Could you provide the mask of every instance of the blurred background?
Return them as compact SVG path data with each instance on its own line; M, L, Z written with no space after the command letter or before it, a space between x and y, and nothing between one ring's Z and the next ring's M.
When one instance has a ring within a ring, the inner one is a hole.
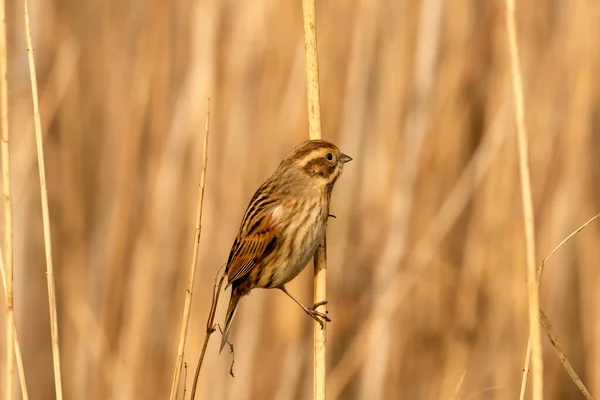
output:
M226 260L250 196L295 145L308 137L301 2L265 0L88 0L31 1L50 204L64 392L67 399L167 399L172 378L192 250L206 101L211 98L212 120L200 256L180 390L189 395L193 373L201 347L215 274ZM333 322L328 325L328 391L330 399L450 399L464 375L457 399L513 399L518 397L528 335L525 253L510 70L502 1L449 0L317 0L323 135L352 157L334 191L328 231L328 309ZM598 45L600 3L590 0L517 1L518 28L529 133L538 263L568 234L600 210L600 49ZM15 308L30 398L54 399L54 390L39 190L22 3L8 2L10 120L15 229ZM231 333L235 351L234 379L229 374L231 354L218 354L219 334L212 336L196 399L309 399L312 395L312 321L280 291L255 291L242 302ZM541 308L546 312L570 361L592 394L600 398L600 223L593 223L570 242L547 264L541 286ZM546 399L582 399L543 334ZM312 266L288 287L302 302L312 301ZM217 317L222 323L228 292L221 299Z

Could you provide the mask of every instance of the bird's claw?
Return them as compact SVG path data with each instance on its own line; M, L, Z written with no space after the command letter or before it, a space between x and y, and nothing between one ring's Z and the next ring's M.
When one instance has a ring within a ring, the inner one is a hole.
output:
M313 306L309 308L314 311L317 308L323 305L329 304L328 303L327 299L322 301L318 302L313 305Z
M307 314L320 324L322 330L326 326L324 321L329 322L331 322L331 319L326 315L327 311L324 313L317 311L316 310L317 307L324 305L328 303L327 301L323 301L316 303L311 307L307 307L305 310Z

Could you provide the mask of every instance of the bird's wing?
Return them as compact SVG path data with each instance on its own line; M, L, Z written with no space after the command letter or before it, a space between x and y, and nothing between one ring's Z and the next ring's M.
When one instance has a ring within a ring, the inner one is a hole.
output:
M231 251L227 267L228 279L228 286L234 281L244 277L269 254L274 250L277 242L277 229L275 216L277 207L271 207L258 216L257 221L246 233L241 229Z

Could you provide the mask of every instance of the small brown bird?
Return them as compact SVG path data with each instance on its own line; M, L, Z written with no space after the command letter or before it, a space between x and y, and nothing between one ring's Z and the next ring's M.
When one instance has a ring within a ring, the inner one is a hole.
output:
M352 160L350 156L342 153L334 144L320 140L310 140L301 143L281 162L275 173L261 185L252 198L242 220L240 228L231 250L225 271L228 277L228 285L232 286L231 297L225 319L225 325L220 351L225 346L240 299L254 288L273 288L280 289L296 302L309 315L324 326L324 321L331 321L324 313L316 311L317 307L327 302L318 303L309 308L297 300L286 290L285 285L300 273L314 254L324 236L331 195L334 184L342 172L344 164Z

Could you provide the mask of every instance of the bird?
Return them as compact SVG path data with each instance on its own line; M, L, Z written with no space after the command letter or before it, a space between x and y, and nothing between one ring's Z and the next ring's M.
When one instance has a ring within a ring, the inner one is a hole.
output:
M225 269L228 282L225 289L231 286L230 301L226 312L220 352L228 341L232 323L241 298L256 288L281 290L324 328L324 321L331 322L330 317L315 309L327 303L323 301L308 308L288 292L285 285L297 276L306 266L324 237L333 187L347 162L353 158L343 153L335 144L322 140L307 140L297 145L281 162L276 170L257 190L251 199L242 219L239 230L231 249Z

